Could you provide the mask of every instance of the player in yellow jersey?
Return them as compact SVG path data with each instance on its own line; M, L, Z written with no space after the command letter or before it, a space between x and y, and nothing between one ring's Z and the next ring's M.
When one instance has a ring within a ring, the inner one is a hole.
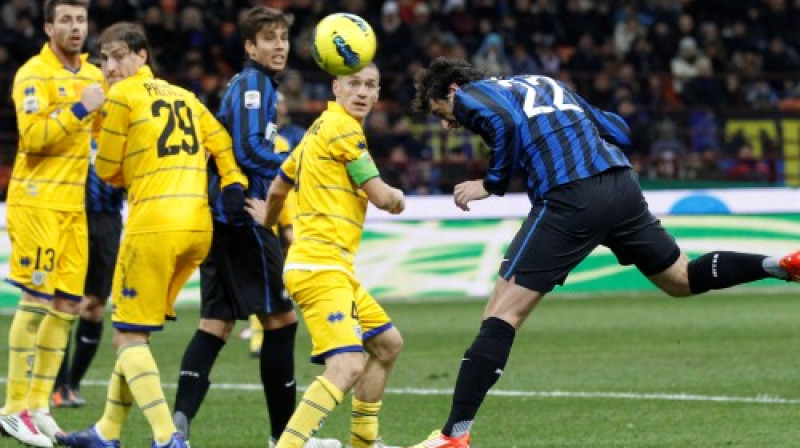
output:
M310 127L298 146L284 163L269 190L266 201L248 200L248 212L269 227L276 223L287 194L293 188L297 197L293 244L289 248L284 270L286 286L291 296L301 309L312 338L311 361L325 365L325 370L308 388L277 444L277 448L301 447L315 434L331 411L341 402L348 391L353 388L350 445L355 448L377 448L385 446L379 437L378 414L388 377L403 344L402 338L384 310L354 277L354 257L361 239L368 202L391 213L401 213L405 205L403 192L383 182L367 148L362 123L378 98L380 80L377 66L371 64L353 75L337 77L332 83L336 99Z
M84 203L85 183L89 164L90 140L99 109L104 99L104 80L101 71L81 54L87 33L87 0L47 0L44 5L44 29L49 39L39 54L27 61L16 73L12 94L16 110L19 138L18 150L8 191L7 225L11 242L10 271L5 281L20 288L23 293L9 330L9 359L5 403L0 415L0 425L5 433L31 446L50 447L59 429L48 408L54 381L63 358L71 324L75 319L83 293L88 257L88 234Z
M101 179L128 189L129 215L115 270L112 289L113 310L112 314L113 344L118 351L109 386L105 410L98 422L85 431L55 435L61 445L84 447L118 446L122 427L135 400L153 430L153 447L179 448L188 446L175 427L161 387L158 369L148 344L150 332L161 330L165 319L175 319L174 302L180 289L208 253L212 235L211 214L207 197L206 150L215 158L223 189L232 187L240 192L247 187L247 180L236 165L231 148L231 139L223 127L192 93L154 77L147 63L151 53L143 30L136 25L122 21L103 31L98 40L104 70L113 75L115 70L122 79L112 85L103 108L103 126L99 136L95 170ZM242 194L226 211L236 212L236 204L243 206L244 198Z

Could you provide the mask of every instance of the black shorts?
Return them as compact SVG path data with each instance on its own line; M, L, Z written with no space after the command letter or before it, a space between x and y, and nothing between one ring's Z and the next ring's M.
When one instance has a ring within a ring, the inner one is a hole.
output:
M84 295L96 297L105 304L111 292L114 269L119 248L122 229L122 218L120 213L88 212L87 217L89 240L89 257L88 268L84 288Z
M659 273L671 266L680 256L680 249L672 236L667 233L657 218L650 213L634 172L629 169L612 169L601 174L557 187L534 204L530 213L508 248L500 267L499 275L508 280L514 277L516 283L526 288L541 292L549 292L557 285L562 285L570 271L574 268L600 244L610 248L622 265L634 264L646 276Z
M215 221L212 246L208 256L200 266L201 280L201 317L226 321L237 320L246 320L252 313L270 314L287 312L293 308L293 303L284 293L282 274L284 257L279 238L266 228L259 226L232 226Z

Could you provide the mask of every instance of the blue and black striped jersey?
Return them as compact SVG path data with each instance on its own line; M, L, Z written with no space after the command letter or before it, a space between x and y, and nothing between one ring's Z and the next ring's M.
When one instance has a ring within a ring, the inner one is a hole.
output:
M85 197L85 205L87 213L118 213L122 210L124 195L124 189L115 187L101 180L97 174L93 163L97 153L97 143L93 138L90 143L90 152L91 156L86 184Z
M93 164L90 164L88 176L86 184L86 209L87 213L119 213L122 209L124 193L124 189L115 187L103 181L98 177Z
M491 149L491 158L484 185L488 192L497 195L505 194L514 171L518 170L526 174L528 195L532 201L541 197L554 187L593 176L614 167L631 167L630 163L618 145L630 145L630 129L620 116L595 108L561 82L545 76L516 76L511 78L482 80L463 85L456 91L454 101L454 114L457 121L468 129L480 135Z
M242 71L230 81L223 96L217 117L232 136L235 159L242 171L249 179L248 197L265 198L270 184L287 155L274 152L274 140L278 132L276 124L277 91L275 82L265 68L253 61L247 61ZM212 158L209 162L209 199L215 220L226 223L228 221L223 212L219 178ZM250 219L245 217L246 221L238 222L232 224L256 224Z

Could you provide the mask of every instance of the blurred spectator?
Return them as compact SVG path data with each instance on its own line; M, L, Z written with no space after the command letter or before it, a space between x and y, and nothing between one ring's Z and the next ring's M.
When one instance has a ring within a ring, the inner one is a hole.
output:
M396 2L392 0L388 0L382 5L380 21L375 30L379 48L377 56L377 62L384 77L394 73L402 73L405 65L411 56L413 38L409 26L403 22L399 14L399 8Z
M775 109L778 105L778 96L772 88L770 84L764 79L758 79L747 85L744 90L746 92L745 99L748 106L754 109Z
M675 91L680 94L686 81L694 77L698 74L698 69L697 64L704 57L698 50L696 41L693 37L687 36L680 40L678 55L672 59L670 66L672 75L674 79L673 84Z
M680 97L687 106L708 105L713 105L715 106L724 104L726 100L726 93L720 81L713 73L711 61L706 58L699 59L695 66L697 71L695 76L685 81Z
M283 71L282 77L281 90L285 98L286 106L288 109L289 113L300 112L306 110L307 104L309 97L304 87L303 77L299 71L291 69Z
M531 54L527 50L525 45L516 41L512 46L511 54L509 60L510 72L515 75L522 74L538 74L541 70L541 66Z
M758 159L754 156L753 147L745 142L739 149L734 165L728 171L727 176L729 180L742 181L765 182L769 180L770 176L770 170L768 165L763 161Z
M769 46L762 60L763 63L762 68L763 72L769 76L771 86L775 89L782 90L791 88L794 83L795 76L792 73L800 69L800 58L794 48L788 46L781 36L775 36L770 41Z
M490 77L496 77L509 76L511 73L509 62L504 49L502 37L496 33L489 33L484 39L482 44L472 58L472 62L475 67L480 70L486 75Z

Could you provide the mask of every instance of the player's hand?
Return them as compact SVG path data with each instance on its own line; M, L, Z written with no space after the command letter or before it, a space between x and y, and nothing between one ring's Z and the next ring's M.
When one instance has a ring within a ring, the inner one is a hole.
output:
M244 208L250 215L255 221L263 226L266 220L267 209L266 206L266 201L261 199L255 198L246 198L245 200L246 204Z
M88 112L92 112L100 108L105 100L105 94L99 83L93 83L84 88L84 89L81 93L81 102Z
M394 205L386 211L392 214L399 214L403 212L405 208L405 201L404 194L400 189L395 189L396 195L396 199Z
M244 187L239 183L233 183L223 188L222 192L223 212L228 220L231 222L237 221L244 217L245 207Z
M482 179L477 180L465 181L455 186L453 195L455 204L464 211L469 211L470 209L468 205L469 201L485 199L491 194L485 190Z

